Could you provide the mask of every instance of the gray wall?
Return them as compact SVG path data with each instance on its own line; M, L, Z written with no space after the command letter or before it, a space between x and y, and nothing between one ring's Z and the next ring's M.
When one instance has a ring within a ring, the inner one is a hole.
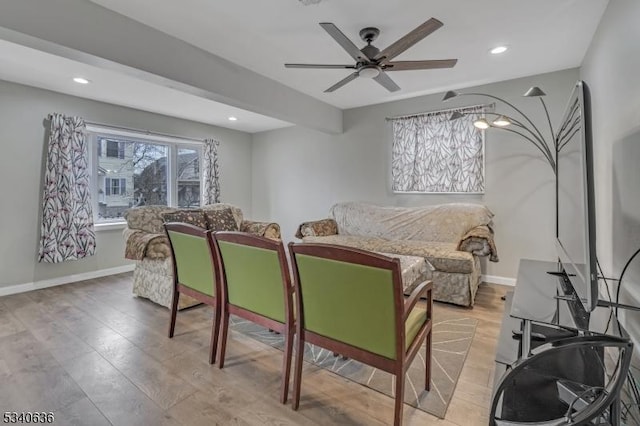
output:
M598 255L606 276L618 277L624 264L640 245L640 31L640 3L636 0L616 0L610 2L592 42L581 68L581 76L591 88L596 180L596 200ZM622 302L640 306L640 256L633 261L625 275L622 290ZM634 336L636 343L640 343L640 314L627 312L625 320L628 331Z
M332 204L342 201L357 200L390 205L423 205L456 201L484 203L495 213L495 229L500 262L484 264L484 274L515 278L519 259L524 257L545 260L554 259L555 211L553 172L540 153L526 141L507 132L494 130L486 131L486 191L484 195L453 196L439 195L401 195L390 192L390 135L385 117L484 103L487 99L467 96L455 99L448 103L441 103L442 93L400 101L346 110L344 117L345 132L340 135L327 135L301 126L253 134L253 215L267 218L281 223L284 239L291 240L298 224L303 221L326 217ZM466 89L496 95L516 104L544 131L549 131L540 101L519 96L533 85L541 86L548 94L546 100L553 121L560 120L568 97L578 76L578 69L572 69ZM506 108L499 106L499 110L507 112Z
M90 121L194 137L214 137L220 140L221 190L223 200L237 205L247 212L251 212L251 135L245 133L69 96L21 85L0 81L0 183L0 277L0 287L37 281L114 267L127 264L123 257L124 247L121 230L101 231L97 233L97 255L86 259L58 264L41 264L36 261L40 225L38 221L41 208L41 187L45 142L43 120L49 113L56 112L80 116Z

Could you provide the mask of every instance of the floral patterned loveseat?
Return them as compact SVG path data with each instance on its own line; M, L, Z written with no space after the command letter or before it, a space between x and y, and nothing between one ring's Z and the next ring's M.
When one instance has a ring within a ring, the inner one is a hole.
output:
M280 227L277 223L259 222L244 220L241 209L232 204L210 204L197 209L183 209L164 206L143 206L127 210L124 215L128 225L123 232L125 240L125 258L136 261L133 277L133 293L163 306L170 307L173 290L173 273L170 247L163 225L165 221L185 222L208 229L248 232L274 239L280 239ZM178 308L182 309L200 303L185 295L181 295Z
M481 204L454 203L419 207L386 207L354 202L335 204L331 209L330 218L301 224L296 234L302 241L343 245L386 254L418 257L426 260L422 278L434 281L434 299L465 306L472 306L481 276L479 256L489 256L491 261L498 262L498 257L493 236L492 223L493 213ZM412 288L405 288L405 292L410 292Z

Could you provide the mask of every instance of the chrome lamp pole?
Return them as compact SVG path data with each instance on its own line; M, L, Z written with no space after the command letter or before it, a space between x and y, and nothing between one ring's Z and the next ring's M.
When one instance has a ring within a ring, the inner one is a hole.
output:
M489 112L484 115L496 116L494 120L489 121L485 118L480 118L473 123L476 128L483 130L493 128L510 132L518 135L528 141L540 151L551 167L555 175L557 175L556 159L557 160L558 145L550 118L547 106L543 99L546 94L541 88L533 86L522 96L527 97L536 97L540 99L547 119L550 135L550 139L546 138L532 120L519 109L511 103L503 99L493 95L482 93L460 93L453 91L447 91L442 100L445 102L455 97L462 96L481 96L496 100L511 108L516 113L511 115ZM453 120L463 117L465 113L458 111L454 111L449 119ZM515 128L507 128L511 126Z

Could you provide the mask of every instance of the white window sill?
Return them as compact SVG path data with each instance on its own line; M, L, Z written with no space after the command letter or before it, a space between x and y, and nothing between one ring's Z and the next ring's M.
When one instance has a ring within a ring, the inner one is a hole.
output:
M127 225L125 220L121 222L100 223L94 224L94 228L96 232L108 231L119 230L123 230Z

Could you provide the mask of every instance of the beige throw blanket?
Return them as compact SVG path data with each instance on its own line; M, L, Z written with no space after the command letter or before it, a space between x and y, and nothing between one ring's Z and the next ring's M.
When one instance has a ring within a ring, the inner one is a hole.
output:
M469 252L479 256L485 256L489 255L491 261L495 262L499 261L498 255L493 235L494 235L493 231L490 226L486 225L474 227L463 236L458 246L458 250Z
M125 248L125 258L132 260L142 260L146 257L152 259L164 259L170 257L170 248L168 238L163 234L150 233L138 230L125 229L124 233L124 237L126 241Z

